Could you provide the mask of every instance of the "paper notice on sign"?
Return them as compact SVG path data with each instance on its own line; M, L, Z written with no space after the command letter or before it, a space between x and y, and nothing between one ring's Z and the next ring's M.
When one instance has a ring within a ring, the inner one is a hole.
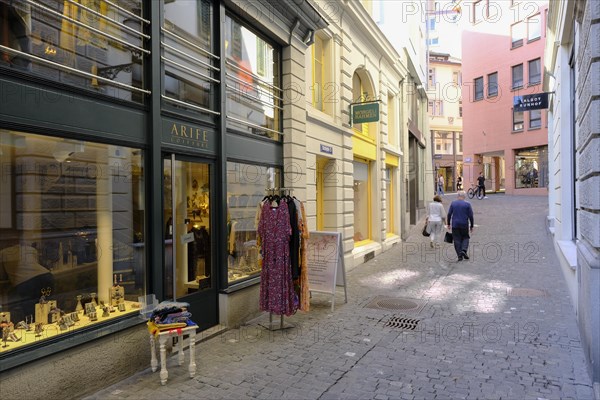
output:
M181 235L181 243L184 244L192 242L195 240L193 232L191 232Z
M313 292L329 293L332 297L332 312L335 304L335 300L336 286L343 286L345 299L347 303L347 297L345 273L341 233L337 232L318 232L310 232L310 236L307 249L309 291Z

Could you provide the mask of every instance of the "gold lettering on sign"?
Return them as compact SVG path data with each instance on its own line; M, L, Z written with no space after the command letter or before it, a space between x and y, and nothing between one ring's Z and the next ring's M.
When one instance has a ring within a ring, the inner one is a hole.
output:
M170 132L171 138L170 143L203 149L208 149L209 142L208 131L196 127L173 123Z

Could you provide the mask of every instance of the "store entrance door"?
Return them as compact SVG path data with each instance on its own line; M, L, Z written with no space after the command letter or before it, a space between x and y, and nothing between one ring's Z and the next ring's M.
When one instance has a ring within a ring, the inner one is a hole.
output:
M216 264L214 260L216 253L216 244L213 240L216 226L213 221L213 196L212 185L214 181L214 166L209 162L199 162L170 154L163 159L164 186L165 266L164 272L165 298L189 303L193 321L197 323L202 330L218 324L218 315L216 283Z

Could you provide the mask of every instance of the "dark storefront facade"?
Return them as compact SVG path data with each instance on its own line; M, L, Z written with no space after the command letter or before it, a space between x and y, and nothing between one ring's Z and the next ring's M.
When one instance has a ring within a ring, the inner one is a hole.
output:
M10 393L11 388L37 381L23 373L49 356L55 364L87 365L93 382L103 361L119 366L119 359L138 357L128 368L139 368L147 363L147 354L137 354L147 343L125 346L110 335L143 339L144 323L139 311L150 294L160 301L174 299L190 303L192 318L204 330L219 324L229 325L257 310L233 310L227 296L255 296L260 270L254 224L257 205L269 188L282 187L285 92L282 82L286 63L303 63L308 37L326 23L308 2L162 0L158 1L50 0L21 1L0 0L0 185L0 315L4 330L0 351L2 386ZM292 46L303 56L284 60L284 50ZM108 382L130 372L124 369L107 374Z

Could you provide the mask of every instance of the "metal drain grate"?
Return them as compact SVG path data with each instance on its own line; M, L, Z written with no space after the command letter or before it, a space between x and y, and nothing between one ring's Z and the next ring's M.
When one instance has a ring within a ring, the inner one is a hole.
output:
M414 331L417 327L421 320L407 318L403 317L393 317L383 326L390 327L399 329L404 330Z
M377 296L364 307L369 308L384 310L388 310L401 311L407 313L419 313L423 309L426 304L426 301L413 299L406 299L391 297L381 296Z
M548 297L548 291L544 290L529 288L507 288L507 295L514 297Z

